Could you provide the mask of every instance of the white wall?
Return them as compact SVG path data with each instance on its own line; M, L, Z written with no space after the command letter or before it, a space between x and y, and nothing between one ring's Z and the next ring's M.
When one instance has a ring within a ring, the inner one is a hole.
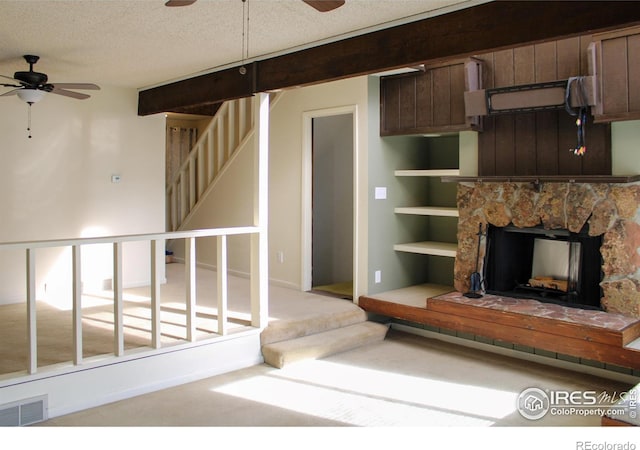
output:
M354 131L358 137L355 153L358 157L354 177L356 185L363 187L358 192L361 211L353 215L366 218L367 199L366 195L367 97L367 77L355 78L302 88L287 90L271 111L270 126L269 191L269 274L271 282L296 289L302 289L302 200L303 134L303 116L306 112L354 105L357 111L358 126ZM199 209L197 215L186 226L188 230L211 227L253 225L252 197L253 163L252 147L250 143L248 148L242 153L220 180L214 191ZM249 273L248 259L249 239L241 237L229 241L229 270L238 273ZM357 220L359 241L364 242L358 255L357 271L366 288L366 240L367 220ZM215 266L215 242L209 244L199 244L197 250L197 262ZM182 254L182 242L176 242L176 256ZM277 252L283 252L284 260L281 264L277 258Z
M137 93L134 89L104 88L85 101L50 94L32 107L32 139L27 138L27 105L15 97L1 98L0 105L0 164L4 175L0 180L0 209L2 216L0 224L0 242L26 241L158 232L164 232L164 134L164 117L160 115L145 117L137 117ZM24 300L24 253L4 250L0 252L0 304ZM68 272L68 252L57 250L39 252L37 256L37 282L40 290L47 281L50 288L59 278L59 274ZM138 264L131 264L131 260L148 260L148 245L125 244L124 285L137 285L149 283L148 267ZM92 247L84 250L83 267L86 278L99 279L110 278L111 264L89 261L92 255L109 253L111 248ZM120 174L121 182L115 185L111 182L111 174Z
M269 223L270 279L297 288L302 288L302 222L303 212L302 207L303 123L303 115L310 112L343 107L355 106L356 126L354 130L356 134L354 188L356 198L354 216L356 232L354 253L356 257L354 285L354 295L362 294L361 285L366 288L367 228L367 77L360 77L287 91L272 113L271 120L270 155L270 206ZM277 262L276 255L278 251L284 252L284 263Z

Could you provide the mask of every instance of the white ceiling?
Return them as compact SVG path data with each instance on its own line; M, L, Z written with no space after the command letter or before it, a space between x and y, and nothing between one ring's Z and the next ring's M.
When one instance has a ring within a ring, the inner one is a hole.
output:
M249 0L243 5L242 0L199 0L191 6L170 8L164 6L165 0L0 0L0 75L12 77L14 72L29 69L21 55L34 54L41 57L34 70L48 74L50 83L90 82L105 86L144 88L238 64L243 58L243 7L248 9L248 60L279 54L358 34L431 16L485 2L485 0L347 0L345 5L331 12L321 13L299 0ZM0 94L10 88L0 88Z

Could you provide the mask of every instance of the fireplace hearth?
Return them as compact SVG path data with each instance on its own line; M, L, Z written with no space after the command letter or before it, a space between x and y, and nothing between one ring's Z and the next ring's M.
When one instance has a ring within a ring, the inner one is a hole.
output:
M519 228L512 225L504 227L488 226L485 257L485 287L487 293L516 298L527 298L560 305L599 310L602 291L599 285L602 279L600 247L602 243L602 236L589 236L587 224L578 234L565 229L546 230L540 226L536 227Z

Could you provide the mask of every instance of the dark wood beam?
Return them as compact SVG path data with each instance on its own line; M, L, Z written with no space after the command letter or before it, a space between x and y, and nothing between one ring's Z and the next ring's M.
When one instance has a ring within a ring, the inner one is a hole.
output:
M139 95L139 114L144 115L175 110L181 108L199 106L251 95L256 92L267 91L314 84L450 58L454 58L531 43L622 27L640 23L640 9L635 1L496 1L320 46L255 62L245 76L240 75L237 68L216 72L142 91Z
M139 93L138 114L143 116L156 113L167 112L183 113L189 111L193 114L200 114L204 111L211 110L215 104L228 100L250 96L255 92L254 80L255 64L245 66L247 71L244 75L239 72L239 68L234 68L202 75L145 90Z

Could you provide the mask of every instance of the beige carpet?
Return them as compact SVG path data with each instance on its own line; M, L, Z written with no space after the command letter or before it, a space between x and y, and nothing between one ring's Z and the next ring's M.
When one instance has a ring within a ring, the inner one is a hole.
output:
M532 386L553 390L592 390L611 393L627 390L629 385L471 349L392 330L385 341L313 361L302 362L277 370L264 364L50 420L41 425L48 426L173 426L272 427L293 426L314 427L459 426L478 427L599 426L600 416L547 416L537 421L526 420L516 410L516 397L521 391Z

